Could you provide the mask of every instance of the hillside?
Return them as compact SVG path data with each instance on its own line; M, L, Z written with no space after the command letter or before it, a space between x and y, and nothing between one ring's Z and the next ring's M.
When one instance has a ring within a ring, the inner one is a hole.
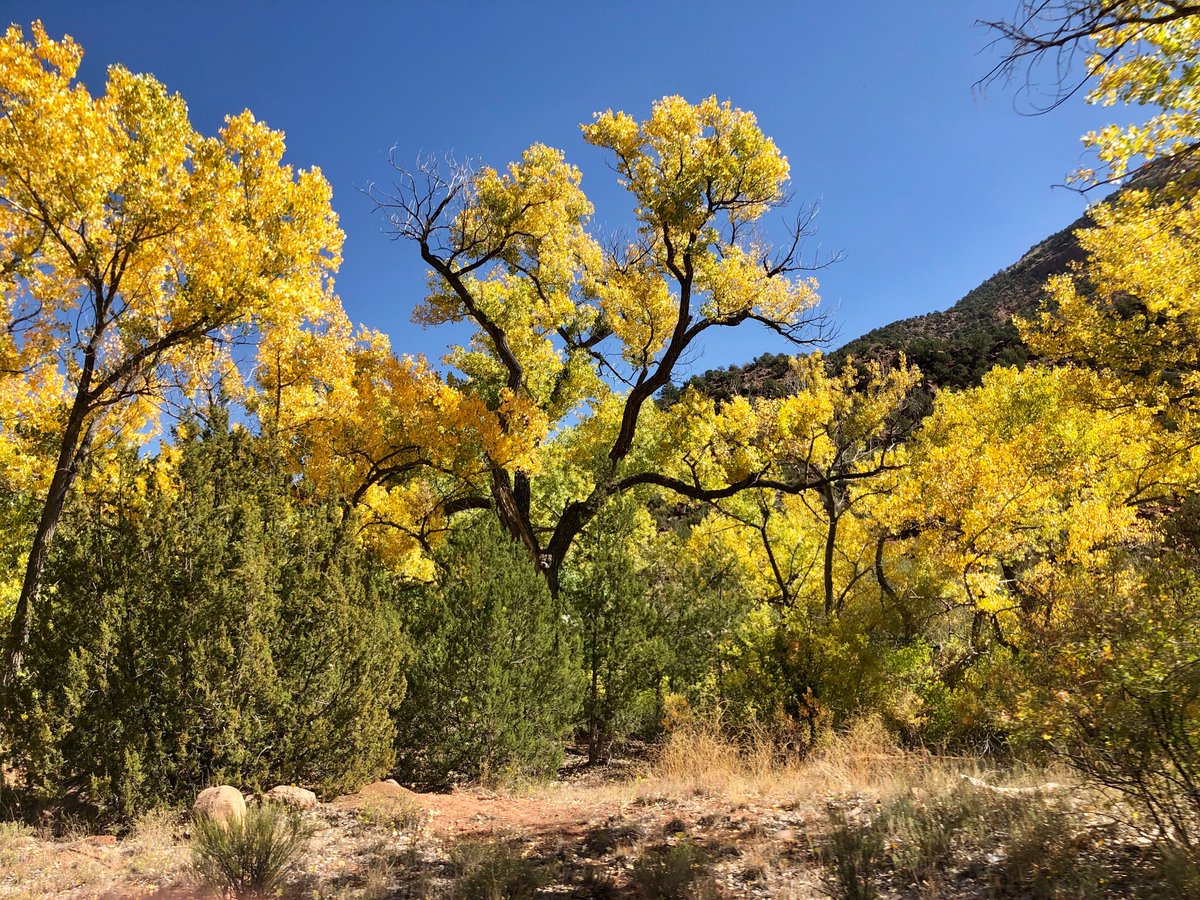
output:
M1031 247L1019 260L988 278L947 309L900 320L868 332L827 355L831 367L838 370L848 359L893 361L902 351L923 373L930 388L962 388L977 385L985 372L997 365L1020 365L1029 360L1029 350L1021 343L1012 322L1013 315L1031 316L1037 309L1043 296L1043 286L1050 276L1067 271L1071 263L1083 258L1073 233L1089 223L1086 215ZM765 354L746 364L711 370L692 377L686 383L722 400L735 396L782 396L790 391L788 357L780 354ZM1146 166L1130 180L1128 187L1157 186L1185 171L1195 171L1191 160L1183 163L1164 161Z
M947 309L900 320L868 332L827 355L831 366L838 370L848 359L893 361L901 352L921 369L929 386L959 388L977 384L985 372L996 365L1024 364L1030 356L1011 321L1014 315L1031 315L1040 304L1047 277L1062 272L1083 256L1072 233L1088 223L1084 216L1067 227L1036 244L1015 263L990 277ZM685 383L722 400L735 396L779 396L788 393L788 356L781 354L765 354L746 364L711 370L695 376Z
M987 279L948 309L898 321L869 332L830 354L830 363L838 369L847 359L893 359L901 351L921 369L930 385L959 388L977 384L985 372L997 365L1023 364L1030 356L1011 321L1015 315L1032 316L1044 297L1044 285L1049 277L1066 271L1072 262L1083 258L1073 233L1088 223L1083 216L1069 226L1033 246L1017 262Z

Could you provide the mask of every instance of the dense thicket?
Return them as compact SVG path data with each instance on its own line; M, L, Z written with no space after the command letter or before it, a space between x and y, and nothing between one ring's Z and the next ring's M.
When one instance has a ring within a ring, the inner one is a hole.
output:
M434 584L421 592L408 613L415 656L408 672L409 694L398 712L398 772L409 781L440 784L457 779L497 780L547 776L555 772L562 757L563 744L579 711L578 639L560 602L556 602L521 548L490 519L481 518L457 529L438 557L439 572Z
M10 759L37 793L52 799L71 789L101 808L129 814L156 803L189 801L204 785L226 782L264 790L279 782L307 784L331 794L389 770L393 757L392 712L403 697L403 650L396 581L345 533L339 508L300 496L270 440L253 436L217 408L203 427L190 422L181 427L175 449L156 462L130 459L109 489L73 503L48 570L49 591L30 635L28 676L7 706L5 737Z

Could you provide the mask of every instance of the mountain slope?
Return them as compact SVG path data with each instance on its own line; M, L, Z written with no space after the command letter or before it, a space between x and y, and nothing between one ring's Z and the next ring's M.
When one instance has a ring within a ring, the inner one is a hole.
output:
M892 362L902 353L922 371L928 388L963 388L977 385L985 372L997 365L1024 364L1031 357L1012 324L1013 315L1032 317L1043 299L1045 282L1052 275L1066 272L1073 262L1084 259L1073 233L1091 223L1086 215L1036 244L1017 261L984 281L948 309L899 320L857 337L827 356L831 368L838 371L848 359ZM683 387L692 386L722 401L733 396L785 396L790 390L788 356L767 353L746 364L711 370L690 378ZM1197 161L1190 152L1176 159L1166 159L1144 166L1122 189L1158 187L1175 178L1182 182L1198 176ZM674 392L664 391L664 399L669 403ZM1194 183L1188 180L1188 190L1194 189Z
M1024 364L1030 356L1011 320L1017 315L1032 317L1042 302L1045 283L1050 276L1066 272L1072 263L1084 259L1073 232L1089 224L1086 215L1032 247L1014 264L993 275L946 310L900 320L856 338L829 355L830 364L838 369L847 359L892 361L901 351L922 370L928 384L939 387L962 388L978 384L984 373L996 365Z
M1051 275L1067 271L1070 264L1084 256L1072 233L1088 224L1086 216L1035 245L1014 264L987 279L947 309L900 320L870 331L827 355L831 369L840 369L847 360L893 362L901 353L920 368L929 387L962 388L978 384L984 373L996 365L1024 364L1030 356L1011 321L1014 315L1032 316L1042 301L1044 284ZM711 370L692 377L685 383L721 401L736 396L782 396L790 392L788 356L781 354L765 354L746 364Z

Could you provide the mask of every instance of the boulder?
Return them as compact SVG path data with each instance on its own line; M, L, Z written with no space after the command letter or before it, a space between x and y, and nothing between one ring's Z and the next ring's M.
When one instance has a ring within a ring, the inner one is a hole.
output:
M243 795L236 787L221 785L204 789L197 797L191 813L194 818L206 817L223 825L227 825L232 819L244 817L246 810L246 804Z
M314 792L300 787L280 785L274 787L265 794L265 800L302 810L310 809L316 806L318 801Z

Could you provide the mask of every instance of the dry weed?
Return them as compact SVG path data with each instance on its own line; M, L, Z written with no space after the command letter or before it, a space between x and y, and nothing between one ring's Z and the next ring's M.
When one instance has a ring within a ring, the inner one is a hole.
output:
M830 733L806 758L788 750L764 730L751 731L735 743L720 731L719 722L692 724L672 732L641 785L642 796L660 795L669 798L714 797L734 803L764 798L799 800L827 794L867 794L878 797L896 793L925 771L942 767L956 776L962 766L962 760L941 761L927 754L904 751L876 718L862 720L843 733Z

